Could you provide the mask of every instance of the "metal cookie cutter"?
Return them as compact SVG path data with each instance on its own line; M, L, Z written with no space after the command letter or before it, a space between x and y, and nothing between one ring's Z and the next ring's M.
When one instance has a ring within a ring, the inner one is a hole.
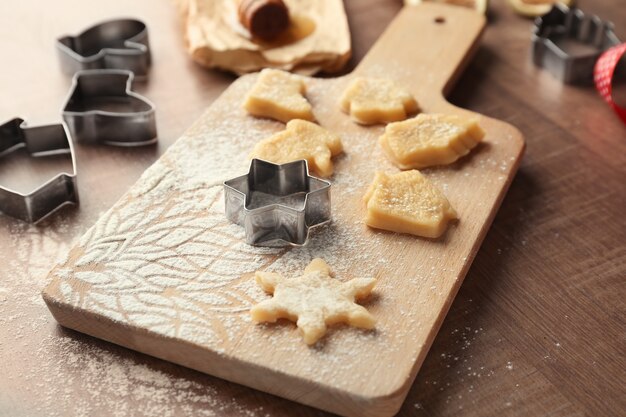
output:
M306 160L301 160L279 165L258 159L252 159L248 174L224 182L226 217L233 222L245 227L246 243L253 245L270 246L280 240L296 246L304 245L307 241L310 229L330 221L330 183L309 175L308 166Z
M604 50L620 43L614 32L613 23L604 21L594 15L587 16L581 10L556 3L548 14L536 19L532 35L532 48L533 62L538 66L547 68L552 74L566 83L583 83L593 81L594 64Z
M27 126L22 119L17 118L0 125L0 156L4 156L19 148L24 147L29 154L35 157L63 153L69 153L72 161L72 173L60 173L29 193L25 194L0 186L0 210L6 214L28 222L36 223L49 215L65 204L78 204L78 195L76 179L76 166L72 142L64 124L55 124L36 126Z
M156 143L157 135L155 112L155 106L144 97L132 91L133 72L123 70L87 70L77 72L74 76L70 92L63 109L63 119L67 124L74 139L79 142L90 143L102 143L119 146L138 146Z
M92 69L123 69L132 71L139 77L147 76L151 61L147 27L143 22L133 19L119 19L104 22L90 27L77 36L67 36L57 39L57 49L63 71L68 74L73 74L79 70Z

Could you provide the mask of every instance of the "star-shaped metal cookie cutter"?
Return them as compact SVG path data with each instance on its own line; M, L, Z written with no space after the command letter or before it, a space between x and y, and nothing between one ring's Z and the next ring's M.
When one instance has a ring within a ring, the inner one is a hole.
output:
M610 22L604 21L594 15L585 15L580 9L568 7L562 4L556 3L549 13L536 19L532 35L532 54L535 65L544 67L556 77L566 83L592 83L594 65L602 52L620 43L614 32L614 25ZM572 44L564 50L563 46L568 43ZM578 44L578 51L574 51L575 44Z
M306 245L310 229L328 222L331 216L330 193L330 182L309 175L308 166L306 160L301 160L279 165L258 159L253 159L247 174L224 182L226 218L245 228L246 243L251 245L274 246L281 241L297 246Z
M57 39L57 49L63 71L68 74L73 74L80 70L95 69L123 69L131 71L138 77L147 76L151 61L147 27L143 22L133 19L118 19L108 21L92 26L76 36L65 36Z
M78 195L76 179L76 165L72 143L66 127L64 123L35 126L26 126L22 119L16 118L0 125L0 156L5 157L16 149L24 147L30 155L35 157L69 152L72 164L72 173L61 172L29 193L24 194L0 185L0 211L13 217L32 223L38 222L66 204L78 204Z

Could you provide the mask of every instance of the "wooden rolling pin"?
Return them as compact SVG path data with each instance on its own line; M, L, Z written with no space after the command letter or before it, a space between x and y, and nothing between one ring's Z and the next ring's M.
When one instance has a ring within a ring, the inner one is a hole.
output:
M283 0L238 0L239 4L238 11L239 19L244 27L248 29L253 37L265 40L272 40L286 30L289 25L289 11Z

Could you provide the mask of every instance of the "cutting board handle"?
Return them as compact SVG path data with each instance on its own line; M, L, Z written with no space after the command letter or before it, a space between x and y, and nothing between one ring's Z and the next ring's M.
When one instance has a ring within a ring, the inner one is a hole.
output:
M392 22L354 71L354 75L394 78L413 90L441 91L443 96L448 93L475 51L486 23L485 17L473 10L456 6L426 2L413 6L406 5Z

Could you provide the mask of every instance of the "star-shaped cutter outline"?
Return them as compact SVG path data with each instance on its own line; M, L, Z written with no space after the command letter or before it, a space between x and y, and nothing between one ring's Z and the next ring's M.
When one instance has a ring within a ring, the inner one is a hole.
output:
M531 38L532 42L532 56L534 64L545 68L555 76L565 83L569 84L578 83L591 83L593 79L593 72L595 63L603 51L620 43L614 31L613 23L605 21L594 15L587 15L578 8L570 8L557 2L548 13L535 20ZM595 49L588 53L571 55L555 43L555 38L566 37Z
M79 204L76 176L76 161L73 147L67 127L64 123L33 126L27 126L23 119L15 118L0 125L0 157L8 157L15 150L19 148L25 148L30 155L36 157L56 154L69 153L72 165L72 173L61 172L30 192L25 194L0 185L0 209L3 213L30 223L36 223L42 220L66 204Z
M92 26L75 36L64 36L57 39L56 45L62 69L66 74L71 75L80 70L97 69L122 69L131 71L138 77L147 77L151 62L151 58L147 27L145 23L136 19L116 19L102 22Z
M301 246L307 244L310 229L329 222L331 218L330 182L311 176L305 159L282 164L276 164L260 159L252 159L248 173L224 182L225 212L227 219L245 228L246 243L259 246L274 246L281 241L294 246ZM285 204L280 200L301 193L305 193L301 207ZM254 208L252 202L252 195L254 191L263 193L267 201Z

